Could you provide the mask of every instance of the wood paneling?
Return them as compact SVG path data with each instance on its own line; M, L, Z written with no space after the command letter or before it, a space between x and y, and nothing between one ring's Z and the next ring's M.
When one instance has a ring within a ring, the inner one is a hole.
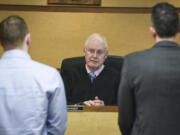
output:
M96 13L150 13L151 9L152 8L144 7L138 7L140 8L134 7L98 7L80 6L48 6L28 5L8 5L0 4L0 10L5 11L3 10L12 11L31 11L52 12L79 12Z
M79 56L83 56L83 51L84 43L88 36L93 33L99 33L103 35L107 38L109 46L109 55L118 55L123 56L131 52L148 48L152 46L154 42L149 32L150 20L149 14L121 13L98 13L76 12L52 12L18 11L0 11L0 21L10 15L19 15L25 19L29 27L32 39L32 42L30 52L32 59L49 65L57 68L61 66L61 61L65 58Z
M84 112L118 112L118 106L100 106L94 107L96 106L90 106L92 107L85 106L84 108Z
M34 5L21 5L20 0L12 0L20 2L15 5L10 5L10 0L2 0L7 1L6 5L0 4L0 21L10 15L19 15L25 19L29 27L31 33L32 41L30 52L32 59L49 65L54 67L59 68L63 59L68 57L83 56L83 51L84 43L86 39L90 34L95 33L99 33L103 35L107 38L109 46L109 55L118 55L123 56L132 52L146 49L152 47L154 43L154 41L149 31L149 27L151 26L150 16L151 8L149 5L144 5L149 0L143 2L141 7L138 7L138 1L135 8L132 5L132 0L123 1L127 4L127 8L125 5L120 5L123 0L102 0L102 7L82 6L74 6ZM108 6L111 6L111 3L115 3L120 2L120 3L116 5L120 7L103 7L103 2L106 1ZM0 56L2 53L2 47L0 47ZM178 35L178 42L180 42L180 39ZM178 4L178 0L176 6L180 7ZM36 0L39 1L46 1L44 0ZM134 2L139 0L133 0Z
M47 5L47 0L0 0L0 4L11 4L18 5L16 4L21 5Z
M94 6L101 5L101 0L48 0L48 4L61 4L70 5L68 4L73 5L89 5Z
M180 7L180 0L102 0L102 4L100 4L104 7L151 7L156 4L162 2L167 2L172 4L176 6L176 7Z
M44 12L79 12L96 13L134 13L134 14L138 13L142 13L144 14L152 12L150 7L101 7L83 6L50 6L28 5L16 5L0 4L0 11L35 11L35 12L39 11ZM180 12L180 8L178 8L179 13Z
M161 2L168 2L176 6L176 7L180 7L180 0L101 0L101 6L104 7L151 7L155 4ZM28 5L48 5L47 0L0 0L0 4L11 4Z
M65 134L66 135L121 135L118 124L118 113L116 112L68 112L68 123L67 130Z

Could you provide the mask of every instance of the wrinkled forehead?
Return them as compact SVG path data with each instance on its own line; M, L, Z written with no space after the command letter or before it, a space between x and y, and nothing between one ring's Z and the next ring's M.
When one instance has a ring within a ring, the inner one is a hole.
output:
M88 49L101 50L107 50L105 43L102 39L98 38L95 38L91 39L88 43L86 47Z

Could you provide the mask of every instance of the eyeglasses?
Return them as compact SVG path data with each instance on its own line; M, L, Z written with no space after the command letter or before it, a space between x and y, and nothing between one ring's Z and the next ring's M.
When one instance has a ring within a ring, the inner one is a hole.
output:
M104 50L100 50L90 49L86 49L86 51L87 53L92 55L95 54L99 56L103 56L101 55L105 54L106 51Z

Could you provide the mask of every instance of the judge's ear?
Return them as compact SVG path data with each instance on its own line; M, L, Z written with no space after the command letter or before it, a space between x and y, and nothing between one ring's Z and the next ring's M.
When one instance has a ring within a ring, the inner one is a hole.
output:
M105 59L107 59L108 55L108 50L106 50Z
M150 27L150 31L151 33L153 38L156 38L157 34L157 33L154 27L152 26Z
M85 56L86 51L86 47L84 47L83 52Z

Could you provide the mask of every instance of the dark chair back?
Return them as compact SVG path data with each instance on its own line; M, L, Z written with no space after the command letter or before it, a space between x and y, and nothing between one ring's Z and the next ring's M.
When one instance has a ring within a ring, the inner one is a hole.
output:
M81 56L77 57L67 58L62 61L61 70L61 72L66 71L70 71L79 67L85 64L85 58L84 56ZM122 67L123 63L123 57L119 56L107 56L109 57L105 60L104 65L108 65L112 67L118 71L121 72Z

